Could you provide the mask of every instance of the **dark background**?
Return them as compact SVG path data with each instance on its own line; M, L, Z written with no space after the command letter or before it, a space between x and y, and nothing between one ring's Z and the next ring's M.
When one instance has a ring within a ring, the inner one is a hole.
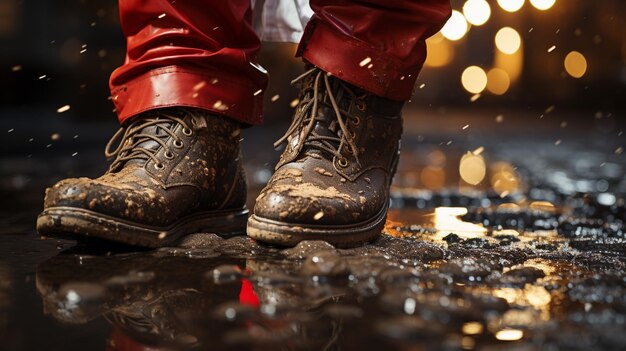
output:
M492 12L490 20L483 26L473 27L463 39L453 43L454 57L450 63L440 68L426 67L417 84L427 83L424 89L418 89L413 103L420 107L455 108L471 109L496 108L539 110L554 105L560 110L590 112L621 113L626 107L624 88L626 80L626 44L624 22L626 15L626 2L618 0L558 0L549 11L538 11L527 2L517 13L504 12L495 1L490 1ZM0 0L0 110L3 120L11 118L9 111L31 111L39 108L42 114L55 113L58 107L68 104L73 108L62 117L86 121L114 118L107 85L109 73L122 63L125 49L123 36L120 29L116 1L67 0L63 1L37 0ZM521 34L524 42L522 75L504 96L495 96L487 93L476 103L470 103L468 94L460 84L460 74L466 66L477 65L487 69L493 65L495 48L493 38L498 29L505 26L513 27ZM268 44L262 54L262 64L270 71L272 82L267 98L280 92L279 108L270 105L265 117L269 120L289 118L281 114L294 94L288 83L300 69L298 61L291 57L295 46ZM563 58L572 49L584 53L590 67L582 80L569 77L563 70ZM558 47L551 54L546 51L552 44ZM462 1L453 1L454 8L460 9Z

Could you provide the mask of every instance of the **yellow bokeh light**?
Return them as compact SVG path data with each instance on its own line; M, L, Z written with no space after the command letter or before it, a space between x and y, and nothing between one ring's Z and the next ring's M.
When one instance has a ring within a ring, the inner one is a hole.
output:
M539 10L544 11L549 9L555 4L556 0L530 0L530 2L533 6Z
M511 55L518 51L521 46L521 37L518 32L514 29L509 27L502 27L497 33L495 37L495 43L497 48L501 51L506 54Z
M424 187L431 190L438 190L444 187L446 178L444 169L439 167L431 166L426 166L420 173L420 179Z
M486 173L486 165L483 157L472 153L466 153L462 158L460 162L459 171L461 178L467 183L471 185L477 185L485 179Z
M424 65L427 67L442 67L450 63L454 56L454 49L452 45L449 41L445 40L441 33L437 33L436 35L426 40L428 52Z
M463 87L469 92L474 94L478 94L482 92L486 88L487 84L487 75L483 69L477 66L470 66L463 71L461 79Z
M491 173L493 174L491 178L491 184L495 192L499 194L507 194L516 192L520 190L521 184L520 178L512 165L508 163L504 162L497 162L491 166Z
M510 80L509 76L505 70L498 68L492 68L487 74L487 89L492 93L496 95L502 95L506 93L510 87Z
M500 7L504 10L508 12L515 12L521 9L521 8L524 4L525 0L498 0L498 3Z
M494 50L494 67L500 68L507 72L511 82L512 83L518 80L522 73L523 69L524 62L523 53L523 44L521 49L516 52L512 55L506 54L499 50Z
M464 324L463 323L462 330L463 334L470 335L477 335L482 333L483 331L483 324L479 322L468 322Z
M461 39L465 35L469 28L468 24L464 16L458 10L453 10L450 19L446 23L441 30L442 35L451 41L455 41Z
M566 70L569 75L575 78L581 78L586 73L587 69L587 62L585 57L580 53L576 51L571 51L566 57L564 61L564 66Z
M469 0L464 3L463 9L463 13L465 17L470 24L478 26L482 25L486 23L490 17L491 13L491 9L488 3L484 0Z
M523 338L524 334L522 330L512 329L506 329L498 331L495 335L496 339L503 341L514 341L519 340Z

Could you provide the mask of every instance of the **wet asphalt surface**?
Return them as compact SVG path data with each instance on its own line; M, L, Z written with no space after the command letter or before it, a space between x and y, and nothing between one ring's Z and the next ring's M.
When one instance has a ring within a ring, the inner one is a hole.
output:
M403 154L393 189L392 206L384 234L376 242L354 249L337 249L324 242L306 242L289 249L261 245L245 237L223 239L209 233L192 234L176 246L150 251L93 241L79 243L37 236L33 223L41 205L42 188L65 176L96 175L106 167L101 156L102 145L115 125L77 125L66 123L24 132L26 121L11 124L1 163L2 216L0 226L0 350L164 350L187 349L320 350L394 349L401 350L623 350L626 346L626 204L626 158L620 149L624 139L618 126L599 119L563 130L561 119L554 119L555 128L534 132L528 121L497 123L494 116L473 119L470 127L453 119L440 130L411 121L407 123ZM282 126L268 126L246 134L245 146L251 201L270 175L277 154L270 151L270 142L282 133ZM459 179L459 160L470 150L486 162L486 179L474 188ZM258 153L258 145L267 145L268 153ZM51 143L50 132L58 132L61 136Z

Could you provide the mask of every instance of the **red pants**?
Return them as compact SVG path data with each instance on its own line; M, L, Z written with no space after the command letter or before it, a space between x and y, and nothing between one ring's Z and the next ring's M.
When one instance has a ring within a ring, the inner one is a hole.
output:
M112 96L121 122L143 111L166 106L187 106L207 109L249 124L262 123L262 94L254 93L265 88L268 74L255 61L261 44L251 25L252 14L249 0L119 0L122 27L127 39L127 54L125 64L113 72L110 81ZM408 100L426 55L425 39L437 32L449 17L451 10L449 0L311 0L310 4L315 14L307 26L297 53L305 60L342 79L374 94L396 100ZM369 57L372 61L363 67L359 63Z

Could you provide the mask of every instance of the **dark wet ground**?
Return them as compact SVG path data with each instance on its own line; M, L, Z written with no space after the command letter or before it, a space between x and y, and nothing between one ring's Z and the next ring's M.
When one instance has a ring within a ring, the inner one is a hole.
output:
M324 350L388 349L409 350L619 350L626 348L626 204L626 159L620 149L623 138L617 125L595 117L580 123L570 117L568 129L562 126L565 117L546 121L531 117L497 123L495 115L451 118L440 128L416 119L407 122L403 156L393 190L392 207L384 236L370 245L352 249L336 249L323 242L305 242L290 250L264 246L244 237L222 239L209 233L192 235L175 247L148 251L112 246L102 242L81 243L39 238L33 229L43 187L67 175L96 174L105 167L100 157L103 130L114 126L57 125L55 130L38 129L38 141L29 142L30 135L18 127L6 138L13 142L2 159L2 212L0 232L0 350L156 350L185 349ZM246 134L245 142L251 199L271 174L275 153L254 153L282 132L282 127L270 126ZM459 164L468 151L486 163L484 181L472 188L459 177ZM50 142L50 131L61 130L60 142Z

